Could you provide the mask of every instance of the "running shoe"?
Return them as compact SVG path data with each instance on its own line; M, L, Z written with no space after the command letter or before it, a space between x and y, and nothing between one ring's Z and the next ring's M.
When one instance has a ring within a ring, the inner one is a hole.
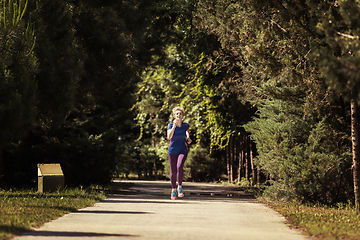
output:
M176 190L172 190L171 196L171 200L176 200L177 196L176 195Z
M183 197L184 195L182 187L179 186L178 189L178 197Z

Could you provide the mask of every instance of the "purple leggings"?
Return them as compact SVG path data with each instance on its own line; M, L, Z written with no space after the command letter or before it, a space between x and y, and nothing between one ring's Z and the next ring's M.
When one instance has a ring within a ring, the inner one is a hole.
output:
M171 172L170 177L172 188L176 188L176 182L178 176L178 185L182 185L183 177L184 173L183 168L188 153L187 152L177 155L169 154L169 160Z

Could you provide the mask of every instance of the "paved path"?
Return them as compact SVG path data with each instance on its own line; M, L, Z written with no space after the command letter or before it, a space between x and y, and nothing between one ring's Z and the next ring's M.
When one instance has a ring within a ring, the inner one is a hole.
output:
M308 239L298 231L290 228L285 224L285 220L281 215L235 188L208 184L190 183L184 183L185 198L170 201L170 183L153 181L135 181L135 185L129 190L110 196L105 200L90 207L71 213L13 239L22 240L69 239L73 240L82 239L144 239L169 240L174 239L199 240L203 239L210 240L240 239L247 240L263 239L268 240L299 240Z

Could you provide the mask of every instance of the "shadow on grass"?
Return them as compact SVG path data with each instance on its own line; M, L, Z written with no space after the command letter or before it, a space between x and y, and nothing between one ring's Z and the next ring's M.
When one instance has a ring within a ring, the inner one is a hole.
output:
M58 210L66 213L67 212L73 212L77 211L77 208L64 206L37 206L33 204L32 205L28 205L25 207L30 208L34 208L51 209Z
M29 229L25 227L19 227L15 226L3 225L0 224L0 232L5 233L18 234L24 232L29 231Z
M56 206L52 206L49 208L54 209L56 209L61 211L72 212L76 211L77 209L73 207Z
M40 193L36 192L30 193L9 192L2 194L0 192L0 197L8 199L23 198L43 199L61 199L65 197L65 198L74 199L88 199L90 194L70 194L65 192L53 193L55 192L44 193ZM93 194L93 199L97 200L98 201L102 200L102 198L98 196L94 195Z

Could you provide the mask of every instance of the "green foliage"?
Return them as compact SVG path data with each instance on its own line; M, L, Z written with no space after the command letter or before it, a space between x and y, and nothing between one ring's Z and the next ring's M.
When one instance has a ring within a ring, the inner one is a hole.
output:
M76 30L75 37L86 55L84 59L83 71L78 83L77 94L78 103L75 107L81 110L85 110L96 108L109 108L111 112L119 108L130 108L132 101L130 94L137 79L138 64L137 47L143 47L137 45L132 36L143 29L135 29L133 24L148 26L147 19L142 22L138 22L142 14L141 9L137 9L137 3L121 2L116 1L106 2L98 2L79 1L73 8L73 19L72 23Z
M155 148L155 149L148 144L137 141L133 141L124 145L124 151L121 156L121 161L118 161L117 170L116 174L123 177L127 178L136 174L138 178L145 179L163 179L164 167L163 162L166 161L157 154L159 148Z
M10 137L14 137L18 138L25 134L27 130L31 127L34 122L36 111L36 85L34 77L37 64L33 49L35 39L34 34L33 24L23 19L24 13L27 7L27 1L22 0L20 1L1 1L0 22L0 67L1 71L0 80L0 146L6 143Z
M169 70L160 67L156 69L149 69L143 72L142 77L143 81L138 83L138 91L136 95L138 99L133 108L136 108L138 114L135 120L137 120L142 132L144 131L154 137L160 138L166 136L166 127L171 115L171 110L175 103L179 101L179 93L184 85L176 82ZM142 133L139 138L142 139Z
M360 14L360 7L358 2L354 1L337 1L337 3L330 6L329 7L322 18L317 27L317 31L323 35L319 40L325 46L318 49L315 56L319 63L319 67L320 71L324 76L329 87L343 94L344 98L347 100L355 99L360 102L359 91L358 91L360 82L359 73L359 61L360 48L358 43L360 35L360 27L359 23L356 19Z
M218 77L231 80L220 82L226 86L226 91L216 91L217 96L224 96L228 104L233 88L239 97L236 107L248 100L258 108L258 116L252 123L245 125L245 129L251 133L257 144L258 152L255 163L270 177L272 186L268 192L275 188L280 195L316 201L330 202L349 197L351 192L351 183L348 177L350 164L349 151L349 136L348 109L343 106L342 99L334 92L328 90L317 69L317 62L309 60L310 55L323 44L317 26L324 18L326 12L331 10L335 4L325 1L246 1L211 1L203 0L198 3L198 26L217 37L220 46L213 53L213 69ZM336 184L342 185L343 192L334 191ZM246 123L246 121L236 122L235 127ZM334 64L332 71L337 71ZM229 114L231 120L235 118ZM228 113L237 113L233 110Z
M36 23L37 43L35 50L39 65L39 69L36 75L37 86L36 105L38 111L36 127L21 141L10 142L4 150L8 184L34 184L36 177L36 162L58 162L62 164L68 184L85 184L106 182L119 173L118 168L127 156L124 155L129 142L134 140L133 115L128 111L134 102L131 95L138 77L138 70L152 58L152 51L158 43L152 35L151 24L154 12L149 1L114 1L100 2L66 1L60 2L43 0L29 2L29 11L24 15ZM119 142L118 138L127 139Z
M167 52L169 65L176 61L185 66L189 66L188 70L181 72L178 68L175 72L171 67L165 68L159 66L148 69L142 74L143 81L139 82L138 87L139 91L136 94L138 100L134 107L137 113L137 121L141 129L140 139L146 138L150 138L154 146L162 148L166 133L166 127L169 121L172 121L172 116L171 109L178 104L185 107L185 116L184 121L190 123L190 132L193 142L190 147L195 151L203 145L209 144L210 148L225 147L231 132L227 119L223 116L227 114L225 109L223 114L219 112L219 108L215 103L216 94L214 90L205 83L206 78L200 69L203 67L202 56L193 63L183 52L179 52L170 45ZM213 159L206 155L194 157L198 158L193 162L193 155L190 154L188 158L193 164L187 165L190 169L186 171L187 175L193 175L189 172L193 171L194 179L212 180L217 178L220 173L213 172L205 177L196 176L195 172L199 166L196 162L205 161L209 168L212 168ZM168 171L167 161L165 161L166 165L165 170ZM232 128L237 128L233 123ZM204 150L197 153L204 153ZM209 137L210 141L206 141Z
M210 155L209 150L205 148L201 148L199 147L189 152L188 159L185 163L185 173L187 173L187 180L199 182L210 182L215 181L221 179L222 172L224 171L224 165L222 159L215 155ZM223 171L220 171L221 168Z
M347 181L343 181L346 170L350 167L351 161L348 151L350 151L342 138L343 134L342 129L337 129L337 124L329 122L327 118L317 119L309 118L304 114L308 110L305 103L308 99L293 98L293 94L298 95L300 90L296 87L292 88L276 86L276 91L286 91L286 98L277 98L264 100L258 103L259 113L259 118L255 118L253 122L250 123L245 126L246 131L252 132L252 136L257 145L257 149L259 154L256 159L256 163L270 178L273 186L266 190L265 194L276 199L290 199L295 198L309 201L334 202L344 198L351 189ZM343 188L344 193L339 193L338 188ZM285 93L280 94L276 92L280 95L284 97ZM269 87L268 83L264 88Z
M34 50L39 66L36 76L37 88L37 93L36 97L38 113L37 118L41 124L48 125L54 125L55 127L64 121L69 111L73 108L75 99L74 98L78 80L83 73L84 52L75 37L75 32L72 24L73 18L72 5L67 4L66 1L58 1L43 0L39 1L29 1L29 11L26 16L29 20L34 21L36 37L36 44Z
M43 132L39 130L31 134L16 148L10 148L3 153L7 159L12 159L12 162L5 161L5 167L11 172L4 177L9 186L17 186L27 184L34 187L36 183L37 174L36 163L49 163L56 162L61 164L64 174L66 184L70 186L75 185L88 185L92 183L108 183L114 174L116 164L118 159L120 158L119 154L116 150L118 142L116 133L110 131L97 135L93 134L85 125L81 128L74 129L69 127L60 128L56 131L47 132Z

